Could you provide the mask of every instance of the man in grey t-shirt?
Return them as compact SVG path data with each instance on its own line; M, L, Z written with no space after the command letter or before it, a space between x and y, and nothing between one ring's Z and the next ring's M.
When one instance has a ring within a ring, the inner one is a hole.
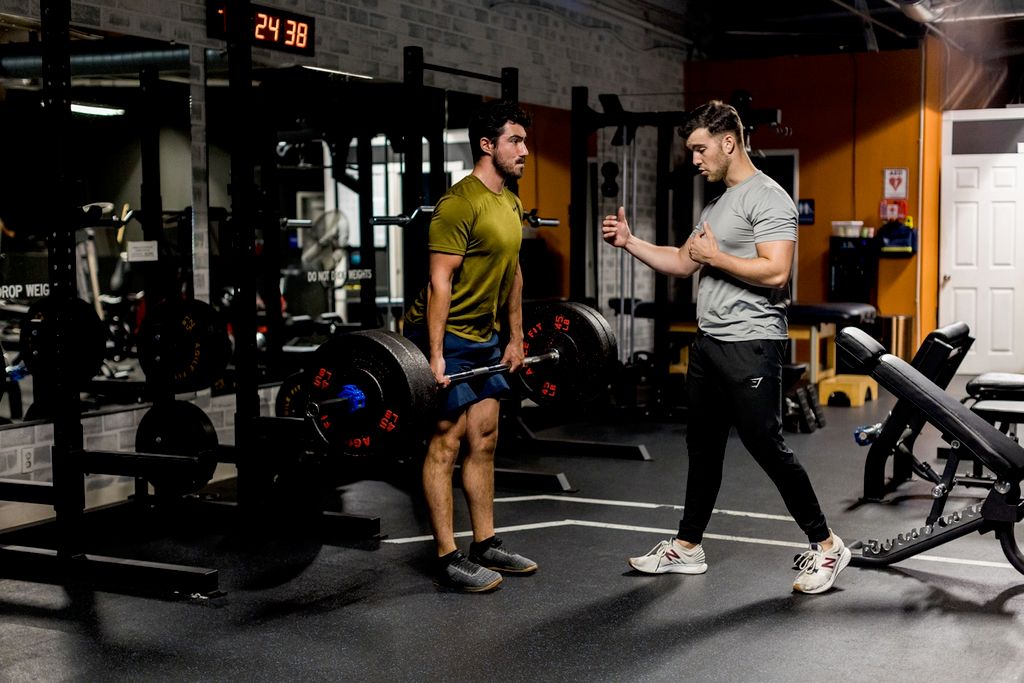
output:
M786 310L796 237L797 212L790 197L772 180L755 168L745 148L742 123L734 107L714 100L692 112L680 132L693 154L693 162L709 181L724 181L727 190L702 211L698 224L682 247L657 246L632 235L621 206L617 215L605 217L602 229L605 242L620 247L658 272L684 278L700 271L697 306L698 334L690 349L687 383L687 445L689 465L684 512L676 538L661 542L645 555L628 559L632 568L645 573L701 574L708 568L701 543L721 485L726 443L731 427L735 426L743 444L779 489L787 508L810 541L810 549L797 557L793 567L799 571L792 590L815 594L829 590L852 554L829 528L805 470L785 443L781 423L781 370L788 337Z

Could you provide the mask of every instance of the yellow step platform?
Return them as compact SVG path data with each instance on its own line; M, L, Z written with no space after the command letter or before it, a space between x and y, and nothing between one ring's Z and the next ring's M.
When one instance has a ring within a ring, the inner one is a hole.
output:
M830 397L840 394L844 395L849 402L850 406L862 406L866 400L873 400L878 394L878 386L877 381L867 375L839 374L823 380L818 384L819 404L828 406ZM839 402L835 402L831 405L845 405L840 396Z

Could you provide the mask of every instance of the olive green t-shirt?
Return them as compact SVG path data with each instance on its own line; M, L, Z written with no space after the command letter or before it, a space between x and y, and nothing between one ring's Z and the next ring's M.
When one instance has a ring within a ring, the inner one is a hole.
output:
M506 305L517 269L522 237L523 208L520 199L506 187L499 193L494 193L472 173L454 185L436 204L429 229L428 246L431 251L464 256L462 263L453 275L452 296L445 330L472 341L486 341L501 327L498 312ZM426 324L426 288L420 292L406 314L405 321L412 324Z

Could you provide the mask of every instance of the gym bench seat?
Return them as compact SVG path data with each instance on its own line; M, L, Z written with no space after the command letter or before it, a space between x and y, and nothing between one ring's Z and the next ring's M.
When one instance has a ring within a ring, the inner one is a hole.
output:
M993 372L980 374L968 382L966 388L969 398L978 401L991 400L1024 401L1024 374Z

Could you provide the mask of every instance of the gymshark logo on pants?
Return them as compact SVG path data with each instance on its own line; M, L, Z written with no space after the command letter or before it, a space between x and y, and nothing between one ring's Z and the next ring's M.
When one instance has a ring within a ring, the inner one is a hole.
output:
M756 378L750 378L751 388L756 389L758 388L764 377L758 377Z

